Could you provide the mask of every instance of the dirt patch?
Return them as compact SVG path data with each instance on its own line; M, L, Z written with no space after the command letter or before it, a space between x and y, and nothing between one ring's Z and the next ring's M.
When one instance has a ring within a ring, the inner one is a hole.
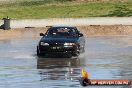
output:
M27 38L31 37L34 38L39 37L40 32L41 33L45 33L47 29L45 28L19 28L15 29L5 30L0 30L0 40L12 38L12 39L15 38L13 39L18 38Z
M84 37L93 36L111 36L126 35L132 35L132 25L89 25L85 26L80 26L76 27L86 36ZM8 30L0 30L0 41L1 39L16 38L20 38L35 37L33 38L39 37L39 33L45 33L47 29L48 28L44 27L42 28L20 28Z
M132 35L132 25L91 25L87 26L82 26L78 27L83 34L84 32L84 34L86 37L91 36L109 36L124 35Z

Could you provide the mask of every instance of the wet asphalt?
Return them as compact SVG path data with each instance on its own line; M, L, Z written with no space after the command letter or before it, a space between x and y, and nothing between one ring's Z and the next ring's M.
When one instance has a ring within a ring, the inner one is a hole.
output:
M113 36L105 37L107 36L103 37L90 37L86 38L86 40L85 53L76 58L68 58L64 56L64 58L61 54L60 56L55 56L51 55L44 57L37 57L36 52L36 47L38 42L40 38L26 38L10 39L0 40L0 88L83 88L80 84L78 79L81 75L81 68L84 67L85 71L87 71L90 79L127 79L132 80L132 37L130 36ZM131 88L132 86L119 86L113 87L109 86L105 86L105 88ZM104 86L95 86L89 87L88 85L88 88L104 88Z

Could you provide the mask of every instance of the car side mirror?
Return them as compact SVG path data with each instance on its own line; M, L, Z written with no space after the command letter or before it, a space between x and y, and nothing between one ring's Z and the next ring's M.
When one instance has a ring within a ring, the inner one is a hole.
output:
M46 34L40 33L40 36L44 36Z
M79 33L79 37L82 37L84 35L81 33Z

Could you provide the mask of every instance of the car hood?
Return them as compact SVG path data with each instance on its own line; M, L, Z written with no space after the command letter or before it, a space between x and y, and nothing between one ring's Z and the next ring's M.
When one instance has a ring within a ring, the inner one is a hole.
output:
M51 43L62 43L69 42L74 43L72 42L77 42L78 38L76 37L60 37L62 38L58 37L59 38L55 37L43 37L43 39L42 37L40 41L42 42Z

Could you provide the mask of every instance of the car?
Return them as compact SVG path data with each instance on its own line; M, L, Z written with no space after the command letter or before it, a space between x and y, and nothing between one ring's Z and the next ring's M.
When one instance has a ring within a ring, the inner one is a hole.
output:
M39 56L49 54L65 54L69 56L70 57L74 56L78 56L85 51L84 46L85 48L85 39L83 34L81 33L80 32L77 28L78 27L64 26L50 26L46 32L44 35L44 33L40 33L40 37L41 35L42 37L39 42L37 46L37 56Z

